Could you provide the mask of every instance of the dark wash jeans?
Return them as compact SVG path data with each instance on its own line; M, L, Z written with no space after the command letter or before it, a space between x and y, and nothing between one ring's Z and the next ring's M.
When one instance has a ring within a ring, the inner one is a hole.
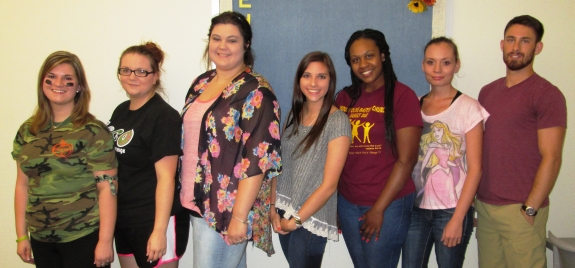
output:
M375 236L369 239L369 242L362 241L360 231L364 221L359 221L360 217L372 207L370 206L361 206L353 204L348 201L342 196L338 194L338 211L340 227L347 247L355 267L367 268L382 267L391 267L396 268L398 264L402 246L404 242L410 225L411 215L415 194L413 193L392 202L384 212L384 220L381 227L379 239L376 241Z
M411 224L406 241L403 247L402 258L402 268L427 267L433 246L435 245L435 252L438 266L443 268L458 267L462 267L465 257L465 253L473 231L474 208L470 207L465 216L463 222L463 229L461 243L454 247L446 247L441 240L444 229L447 224L454 214L455 208L449 209L431 210L414 207L412 213Z
M279 234L279 240L284 254L291 268L312 268L321 267L323 256L328 238L316 235L303 228L299 228L285 235Z

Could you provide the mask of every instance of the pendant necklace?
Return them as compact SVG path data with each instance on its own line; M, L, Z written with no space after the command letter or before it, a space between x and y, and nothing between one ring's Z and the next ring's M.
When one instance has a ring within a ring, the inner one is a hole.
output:
M306 134L305 133L307 132L307 128L311 126L313 125L311 124L314 124L317 119L317 118L313 120L309 125L303 127L305 128L302 129L302 133Z
M61 125L62 125L63 122L61 122L57 125L54 125L54 122L52 122L53 128L56 129Z
M67 118L61 122L57 125L56 124L55 126L53 121L51 121L51 125L52 125L54 129L56 129L64 123L67 119Z

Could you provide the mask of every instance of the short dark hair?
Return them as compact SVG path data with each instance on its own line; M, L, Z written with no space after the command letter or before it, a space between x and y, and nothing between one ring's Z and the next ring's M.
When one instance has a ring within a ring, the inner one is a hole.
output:
M506 26L504 31L504 35L510 27L516 24L518 24L529 27L533 29L536 35L536 41L539 42L542 40L544 32L544 27L542 23L537 19L529 15L522 15L520 16L514 17L513 19L508 22Z
M250 25L246 18L243 14L236 12L228 11L220 14L216 16L211 19L211 23L208 34L208 43L206 46L203 58L206 62L207 69L211 69L210 67L211 61L208 53L210 36L214 27L219 24L230 24L235 25L238 29L244 40L244 46L245 50L244 57L244 65L253 67L254 61L254 57L253 53L251 49L252 37L252 30Z

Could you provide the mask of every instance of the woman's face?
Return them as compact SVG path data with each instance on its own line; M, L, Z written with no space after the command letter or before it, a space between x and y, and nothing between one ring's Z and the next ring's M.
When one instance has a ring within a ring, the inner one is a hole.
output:
M209 40L208 52L210 60L213 62L218 70L232 70L242 65L244 61L244 51L245 53L244 39L236 25L230 24L218 24L213 27Z
M376 87L377 88L384 84L384 80L382 63L385 59L385 55L381 53L374 40L365 38L360 38L353 42L349 49L351 69L356 76L368 86Z
M435 138L437 142L442 142L442 138L444 134L444 129L440 127L435 127L432 129L434 137Z
M134 98L146 97L153 94L155 85L158 79L158 73L150 73L144 77L135 75L135 72L131 72L130 75L125 76L123 75L118 75L122 86L131 99ZM146 56L134 53L129 53L124 55L121 59L119 68L123 68L135 71L140 70L151 72L153 72L150 61Z
M457 73L459 69L459 62L455 58L454 52L451 46L444 42L432 44L427 47L422 65L422 69L425 74L426 80L433 86L450 86L455 73Z
M330 79L329 72L327 66L322 62L311 62L307 67L301 77L299 82L301 91L305 95L307 104L318 103L323 103L324 98L327 93L329 87Z
M69 63L63 63L58 65L48 72L44 78L43 88L43 92L50 102L51 106L74 106L74 98L80 89L77 77L73 68Z

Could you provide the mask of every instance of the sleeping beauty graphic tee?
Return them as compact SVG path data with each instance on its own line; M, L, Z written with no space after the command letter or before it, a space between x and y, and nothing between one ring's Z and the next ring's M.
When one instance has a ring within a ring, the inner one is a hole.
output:
M436 115L426 115L421 113L424 124L420 145L418 161L412 175L416 188L416 194L415 205L423 209L447 209L456 207L467 175L466 146L465 134L478 124L487 120L490 114L480 105L478 101L462 93L447 109Z

